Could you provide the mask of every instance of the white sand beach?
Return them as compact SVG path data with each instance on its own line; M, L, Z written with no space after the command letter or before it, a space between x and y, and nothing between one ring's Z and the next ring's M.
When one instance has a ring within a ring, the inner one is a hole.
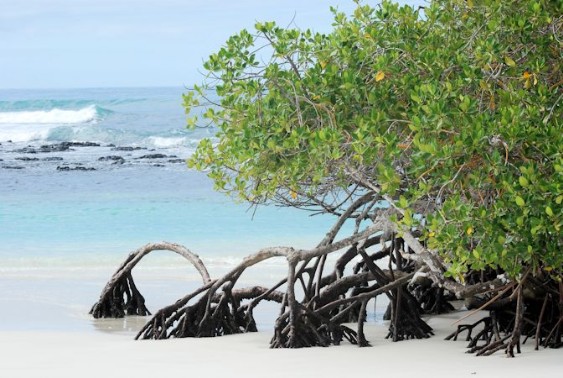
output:
M369 321L366 325L366 336L372 347L360 348L345 342L338 346L289 350L268 348L273 331L273 320L278 312L278 304L267 302L257 308L255 315L260 332L206 339L134 340L135 333L149 319L144 317L128 317L124 319L94 319L87 314L112 270L90 270L74 272L61 270L27 273L19 272L0 275L0 378L129 377L162 377L181 376L215 378L231 376L248 378L303 377L343 378L357 376L452 378L457 377L489 377L532 378L557 377L563 367L563 350L544 349L534 350L534 340L529 339L515 358L506 358L502 351L488 357L478 357L466 353L465 333L456 341L444 341L445 337L456 329L455 321L466 316L467 310L425 318L436 334L431 339L394 342L385 339L388 325L379 318L387 306L383 297L377 301L377 306L369 306ZM153 312L192 289L199 283L186 278L185 269L147 270L140 268L136 275L138 284ZM272 266L242 283L266 282L278 273ZM481 312L464 319L460 323L473 323L487 313ZM223 269L215 269L213 275L220 276Z
M394 343L384 339L387 329L385 325L367 325L366 332L373 347L361 348L345 343L337 347L288 350L273 350L268 347L271 331L206 339L177 339L162 341L134 341L132 332L73 331L69 332L4 331L0 333L0 377L91 377L98 376L159 377L172 375L209 378L230 376L247 378L384 376L389 377L512 377L557 377L563 366L561 350L533 350L533 340L528 340L519 355L512 359L508 358L501 352L489 357L477 357L465 353L465 341L443 341L444 337L455 329L454 321L464 315L464 311L427 319L437 335L428 340L413 340ZM111 321L105 321L105 327L110 328ZM479 313L466 321L478 319Z

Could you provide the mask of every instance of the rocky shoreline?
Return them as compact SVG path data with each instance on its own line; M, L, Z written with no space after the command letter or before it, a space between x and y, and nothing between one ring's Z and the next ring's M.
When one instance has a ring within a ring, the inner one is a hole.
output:
M178 156L177 152L170 154L159 150L136 146L117 146L113 144L104 145L93 142L70 142L66 141L57 143L21 146L20 144L9 142L0 143L0 169L21 170L44 168L59 172L78 171L82 172L109 169L115 169L121 167L142 165L146 166L163 167L174 165L185 164L185 159Z

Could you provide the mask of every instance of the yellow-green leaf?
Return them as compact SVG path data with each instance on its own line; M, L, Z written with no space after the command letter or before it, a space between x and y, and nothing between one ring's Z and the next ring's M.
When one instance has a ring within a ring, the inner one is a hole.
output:
M528 180L523 176L520 176L519 178L519 182L522 187L527 187L529 184Z
M545 209L546 212L548 216L552 217L554 214L554 213L550 206L547 206Z
M403 222L406 226L410 226L409 227L413 225L413 220L411 212L408 210L407 209L404 213Z
M518 217L516 220L517 225L519 226L523 226L524 222L524 217Z
M525 206L525 202L523 198L519 196L516 196L515 201L517 205L521 207Z
M408 203L407 199L403 196L400 196L399 201L399 206L402 208L406 208L408 207Z
M422 102L419 96L414 93L413 92L410 96L412 100L419 104Z
M515 67L516 66L516 62L510 57L509 56L505 56L504 60L507 65L511 67Z

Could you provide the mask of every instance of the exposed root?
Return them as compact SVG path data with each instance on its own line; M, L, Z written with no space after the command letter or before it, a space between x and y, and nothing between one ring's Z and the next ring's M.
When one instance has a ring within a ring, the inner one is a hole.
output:
M420 305L421 312L424 314L442 314L454 311L454 308L448 300L456 299L451 296L452 295L447 296L443 288L428 284L430 285L409 285L409 291L414 297Z
M106 285L101 294L99 299L92 307L90 311L94 318L105 318L109 317L116 318L124 317L126 315L150 315L150 311L146 308L144 298L138 290L133 280L132 271L134 267L138 264L140 260L151 252L157 250L166 250L174 252L186 258L199 272L204 282L209 282L210 278L206 268L200 258L184 247L177 244L165 242L158 243L150 243L131 253L113 275Z
M402 288L396 291L396 297L393 298L392 314L392 320L389 328L389 332L386 338L398 341L412 339L418 339L429 338L433 333L432 329L420 316L419 305L408 293L404 288Z
M134 315L145 316L151 314L145 305L145 300L141 293L136 288L132 275L128 272L117 280L108 294L105 300L96 303L90 312L95 318L106 317L120 318L129 315Z
M414 273L405 273L401 263L386 271L375 264L377 259L396 253L394 241L380 252L369 253L367 249L373 246L388 244L392 239L382 239L378 225L374 225L336 242L327 236L317 248L310 250L298 250L282 247L264 249L246 258L228 273L219 279L212 281L200 259L182 246L167 243L149 244L130 254L109 281L91 312L96 317L119 317L132 314L141 315L150 314L144 305L144 299L135 286L131 273L135 265L152 250L168 249L181 254L188 258L201 274L203 285L193 292L155 313L137 335L138 339L160 339L190 337L212 337L247 332L253 332L258 329L252 312L262 300L275 301L282 304L280 315L276 321L271 348L292 348L337 345L344 340L363 347L371 345L365 336L364 329L367 301L385 293L397 306L389 335L396 341L405 339L430 337L432 330L420 317L419 304L406 288ZM253 287L242 289L236 288L237 282L247 268L273 257L286 257L289 269L287 277L271 288ZM339 258L330 274L323 274L326 264L326 255L345 248L346 252ZM362 259L351 274L345 274L346 267L358 254ZM356 331L342 323L353 319L358 322ZM277 290L285 285L285 292Z
M230 284L225 285L221 293L215 294L211 300L211 305L207 309L207 303L209 296L205 295L196 300L193 305L187 306L188 302L207 290L211 287L211 282L173 304L158 311L153 317L139 332L135 338L140 339L158 339L196 337L212 337L257 331L256 324L249 307L241 304L243 300L255 298L265 293L268 289L261 287L254 287L236 290L231 290ZM268 295L266 299L281 302L284 293L274 292Z
M356 332L348 327L325 318L316 313L309 310L299 304L292 320L289 313L285 313L276 320L274 335L270 343L270 348L299 348L317 346L326 347L332 345L338 345L345 339L354 344L358 344L358 336Z
M344 341L363 347L371 345L364 334L367 302L383 294L390 299L390 324L387 338L395 341L426 338L433 334L432 328L420 317L424 313L440 313L452 309L445 294L473 298L472 304L489 311L491 315L473 324L462 324L448 339L456 339L466 331L469 351L478 355L489 355L503 349L511 357L529 337L535 337L537 346L561 347L561 332L563 309L563 286L550 277L524 277L517 287L499 276L498 272L471 273L471 285L466 286L436 278L443 267L432 253L421 245L414 233L394 227L385 216L373 218L367 215L378 199L373 196L363 196L344 214L315 249L297 250L286 247L267 248L247 257L229 272L218 279L212 280L200 258L181 245L163 242L146 245L130 254L109 280L91 311L94 317L122 317L128 315L150 315L145 302L133 279L132 270L143 257L155 250L169 250L185 257L201 274L202 286L170 305L156 312L137 335L137 339L160 339L190 337L211 337L257 331L253 311L263 301L274 301L281 304L280 314L276 320L270 346L274 348L294 348L337 345ZM268 259L283 257L289 266L287 276L271 287L238 288L239 279L247 269ZM336 234L355 210L356 228L352 235L335 241ZM327 256L338 251L342 252L333 267L329 267ZM358 322L355 330L343 323ZM371 223L361 230L360 224L364 220ZM389 259L386 267L379 261L383 257Z
M513 357L521 351L521 344L525 343L530 337L535 338L535 350L540 346L557 348L561 346L561 338L560 329L562 313L557 290L559 284L548 277L542 281L530 277L520 283L515 289L512 285L507 288L514 288L510 295L504 290L483 305L482 309L489 310L489 316L481 319L473 324L462 324L458 326L456 331L448 336L446 340L456 340L461 333L467 332L466 341L469 341L468 348L468 353L474 353L478 356L488 356L504 349L507 357ZM543 292L537 298L538 288L542 288ZM543 297L543 301L538 299Z

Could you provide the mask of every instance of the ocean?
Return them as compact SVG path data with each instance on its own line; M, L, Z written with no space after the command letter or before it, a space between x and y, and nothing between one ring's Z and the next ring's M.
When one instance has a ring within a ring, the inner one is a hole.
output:
M335 219L328 216L314 216L299 210L269 206L253 209L213 190L213 184L204 173L188 169L185 162L202 138L215 136L213 128L186 130L186 116L181 105L184 88L108 88L103 89L35 90L0 90L0 329L98 329L102 323L94 321L88 316L89 306L94 303L108 278L128 253L147 243L164 240L182 244L201 257L213 276L218 276L231 268L245 256L265 247L284 245L312 249L322 238ZM148 307L153 310L172 302L197 285L197 273L172 252L153 252L133 271L138 285L147 298ZM278 258L253 268L241 280L252 284L274 282L285 274L286 262Z

